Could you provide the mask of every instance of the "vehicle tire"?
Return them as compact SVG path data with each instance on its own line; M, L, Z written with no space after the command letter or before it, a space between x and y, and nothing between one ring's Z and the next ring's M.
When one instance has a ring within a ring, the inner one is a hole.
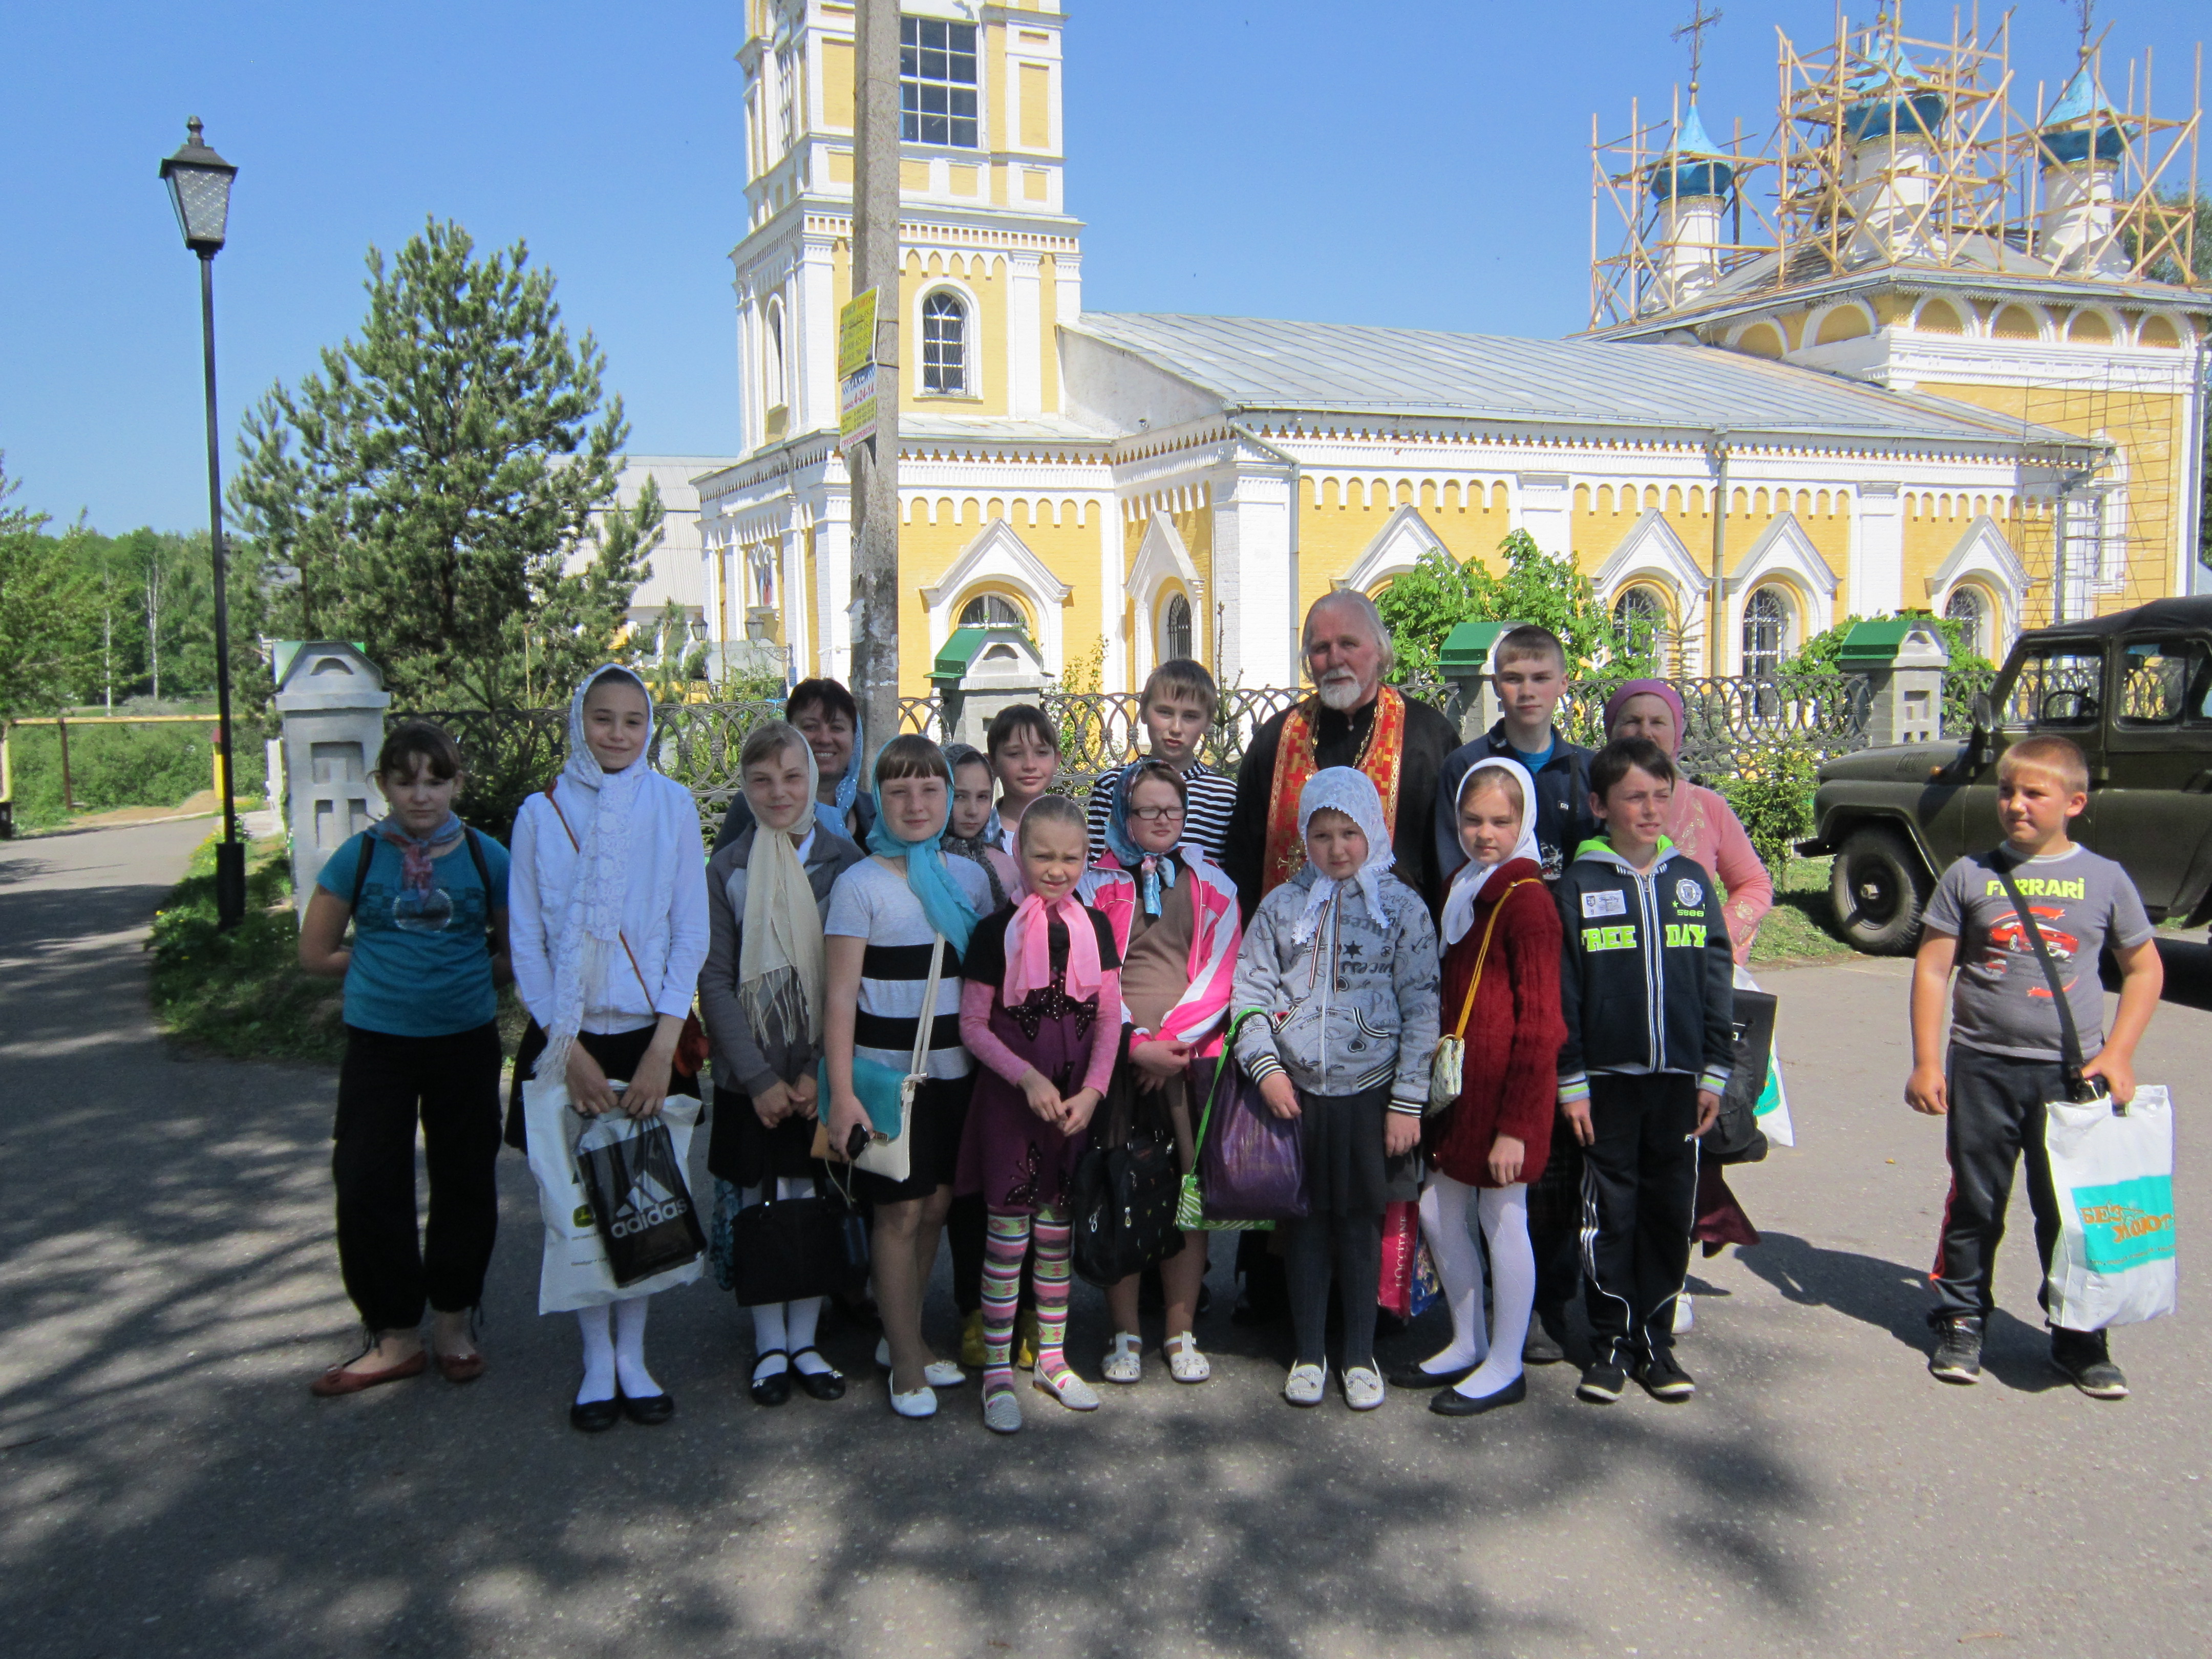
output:
M1917 947L1924 905L1933 884L1913 847L1899 830L1870 824L1852 831L1833 859L1831 878L1831 899L1837 923L1844 939L1859 951L1876 955L1903 955Z

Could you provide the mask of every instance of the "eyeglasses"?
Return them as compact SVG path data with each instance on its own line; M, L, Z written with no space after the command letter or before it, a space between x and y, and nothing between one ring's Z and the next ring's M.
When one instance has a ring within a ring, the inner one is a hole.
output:
M1185 807L1180 805L1130 809L1127 816L1133 819L1150 823L1181 823L1186 816Z

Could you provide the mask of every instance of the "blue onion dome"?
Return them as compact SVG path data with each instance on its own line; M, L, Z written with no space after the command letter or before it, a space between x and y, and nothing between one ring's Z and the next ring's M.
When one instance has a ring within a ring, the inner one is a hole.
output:
M2116 163L2124 152L2125 142L2121 118L2099 94L2088 66L2084 64L2063 90L2057 100L2045 115L2038 142L2045 163L2079 165L2094 153L2099 162Z
M1924 76L1893 37L1884 50L1844 82L1848 102L1844 118L1844 130L1854 142L1887 137L1935 137L1948 111L1948 102L1942 92L1926 85Z
M1732 164L1705 131L1693 101L1678 126L1671 149L1651 167L1649 188L1656 200L1725 197L1733 187L1735 173Z

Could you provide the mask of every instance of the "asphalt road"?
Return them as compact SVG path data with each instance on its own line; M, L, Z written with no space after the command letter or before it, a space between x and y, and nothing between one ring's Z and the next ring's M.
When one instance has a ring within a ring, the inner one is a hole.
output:
M1029 1430L1009 1443L981 1428L972 1384L930 1424L895 1422L872 1377L839 1403L759 1410L744 1397L749 1325L704 1285L656 1304L650 1352L682 1408L673 1425L584 1438L565 1426L576 1358L572 1322L535 1316L536 1204L520 1159L503 1159L504 1229L487 1305L488 1376L465 1389L428 1379L325 1403L305 1384L352 1340L331 1243L328 1073L177 1054L149 1027L138 945L149 913L206 825L171 823L0 845L0 1639L13 1659L67 1655L1345 1655L2199 1654L2212 1560L2212 1437L2194 1385L2212 1357L2194 1309L2115 1341L2137 1392L2117 1406L2082 1399L2045 1370L2031 1249L2008 1248L1984 1386L1948 1389L1924 1375L1922 1279L1943 1188L1939 1127L1904 1109L1903 966L1865 961L1773 973L1800 1140L1736 1182L1766 1241L1696 1267L1698 1326L1681 1352L1703 1388L1692 1404L1577 1405L1565 1367L1537 1372L1526 1406L1462 1425L1398 1396L1372 1416L1283 1406L1279 1339L1202 1321L1215 1381L1178 1389L1158 1363L1086 1419L1031 1395ZM2185 1116L2178 1183L2185 1261L2212 1218L2203 1156L2187 1125L2196 1079L2212 1073L2212 1015L2168 1006L2152 1026L2142 1073L2174 1083ZM1072 1352L1091 1376L1105 1334L1097 1297L1079 1286ZM846 1329L827 1344L857 1374L869 1341ZM1225 1242L1212 1283L1219 1310L1231 1301Z

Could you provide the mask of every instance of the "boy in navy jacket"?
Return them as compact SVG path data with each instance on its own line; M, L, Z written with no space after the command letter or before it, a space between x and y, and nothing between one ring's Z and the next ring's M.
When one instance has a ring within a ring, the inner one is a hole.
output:
M1698 1139L1715 1122L1734 1059L1733 957L1718 896L1704 868L1674 850L1662 832L1677 769L1662 749L1645 738L1610 743L1590 761L1591 810L1605 827L1601 837L1585 842L1556 887L1564 927L1561 1000L1568 1035L1559 1060L1560 1109L1584 1152L1583 1287L1595 1353L1577 1394L1594 1404L1617 1401L1631 1374L1657 1400L1686 1400L1695 1383L1672 1358L1674 1315L1690 1258Z

